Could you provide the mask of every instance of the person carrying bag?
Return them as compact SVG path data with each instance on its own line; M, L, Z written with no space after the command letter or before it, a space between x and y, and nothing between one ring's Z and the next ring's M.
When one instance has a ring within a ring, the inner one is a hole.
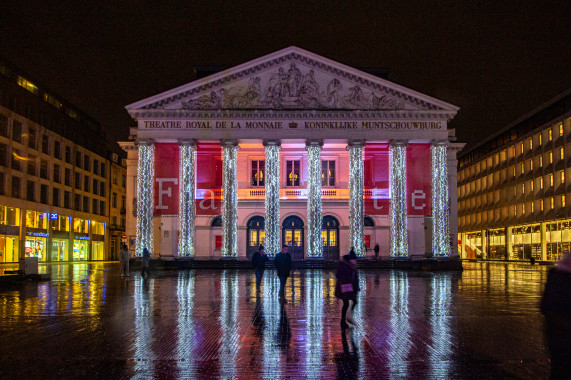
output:
M356 258L349 255L344 255L338 266L336 273L336 279L337 279L335 291L335 296L343 301L343 304L341 318L341 328L345 329L349 327L347 323L347 311L349 307L349 301L353 302L351 310L353 310L357 303L357 292L361 290L359 289L356 264Z

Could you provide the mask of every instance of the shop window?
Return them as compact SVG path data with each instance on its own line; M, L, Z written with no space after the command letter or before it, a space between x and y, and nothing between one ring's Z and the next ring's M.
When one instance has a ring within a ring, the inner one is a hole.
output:
M103 235L105 234L104 227L104 223L95 221L93 221L91 222L92 234L95 235Z
M52 220L52 228L57 231L64 232L68 232L70 227L70 217L64 216L59 215L57 218Z
M25 257L37 257L39 261L46 261L46 237L35 237L27 236L25 242Z
M89 221L84 219L80 219L78 218L73 220L73 232L79 233L83 233L87 234L88 233Z
M333 160L322 160L321 162L322 166L321 168L322 186L328 187L332 187L335 186L335 174L336 176L335 167L335 161Z
M264 186L265 182L265 161L261 160L254 160L252 161L251 162L251 186L257 187L258 186Z
M21 179L20 177L12 176L11 191L11 196L18 199L21 198Z
M89 255L88 251L89 241L81 240L74 240L73 247L73 260L76 261L85 261L89 259Z
M104 260L104 244L105 243L97 241L99 242L92 242L92 246L91 257L92 260Z
M13 121L12 132L12 140L16 142L21 143L22 141L22 125L21 123L17 121Z
M287 161L286 162L286 175L287 177L286 186L291 187L295 187L300 185L300 160L289 160Z
M40 187L40 202L44 204L48 204L48 195L49 189L48 191L48 186L44 184L43 183Z
M36 183L32 181L27 181L26 190L26 200L33 202L37 201L36 200L36 196L35 198L36 192Z
M0 206L0 225L17 226L21 225L19 222L20 218L20 209L18 208L4 206Z
M47 214L45 213L40 212L31 210L27 210L29 211L26 211L26 227L33 228L43 229L47 229Z

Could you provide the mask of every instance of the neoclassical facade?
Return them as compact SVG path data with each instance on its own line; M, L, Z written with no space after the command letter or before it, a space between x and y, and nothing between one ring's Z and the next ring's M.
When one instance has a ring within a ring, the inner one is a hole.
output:
M454 133L446 126L458 111L457 107L296 47L290 47L135 103L125 107L139 125L131 131L130 141L119 143L127 152L127 232L130 248L140 255L144 247L160 257L247 258L262 244L270 255L277 253L283 244L289 245L295 259L321 258L336 259L353 247L359 256L373 256L375 244L379 244L380 256L396 257L457 256L456 154L465 144L456 143Z

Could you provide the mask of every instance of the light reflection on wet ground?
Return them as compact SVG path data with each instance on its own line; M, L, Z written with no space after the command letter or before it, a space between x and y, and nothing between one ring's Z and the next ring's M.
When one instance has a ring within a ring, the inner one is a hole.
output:
M266 271L263 290L256 294L254 272L233 270L167 271L155 272L145 281L137 273L130 278L121 278L119 265L113 263L43 265L41 270L51 273L53 281L0 289L0 378L54 377L153 378L397 378L410 377L433 378L487 378L494 377L545 378L549 370L542 332L543 320L537 307L547 272L547 267L512 264L466 263L464 273L436 273L385 271L361 271L359 301L354 313L355 326L343 334L340 328L340 304L334 296L334 272L326 270L298 270L288 283L287 294L288 303L283 309L277 301L279 282L273 270Z

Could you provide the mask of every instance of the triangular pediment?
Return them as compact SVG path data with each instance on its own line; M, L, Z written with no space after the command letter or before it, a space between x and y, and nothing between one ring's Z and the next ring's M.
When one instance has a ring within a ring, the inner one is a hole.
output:
M267 110L275 109L284 110L290 109L317 110L381 110L440 111L457 113L458 107L398 85L386 80L334 61L296 47L289 47L279 51L140 101L126 107L131 114L139 110Z

